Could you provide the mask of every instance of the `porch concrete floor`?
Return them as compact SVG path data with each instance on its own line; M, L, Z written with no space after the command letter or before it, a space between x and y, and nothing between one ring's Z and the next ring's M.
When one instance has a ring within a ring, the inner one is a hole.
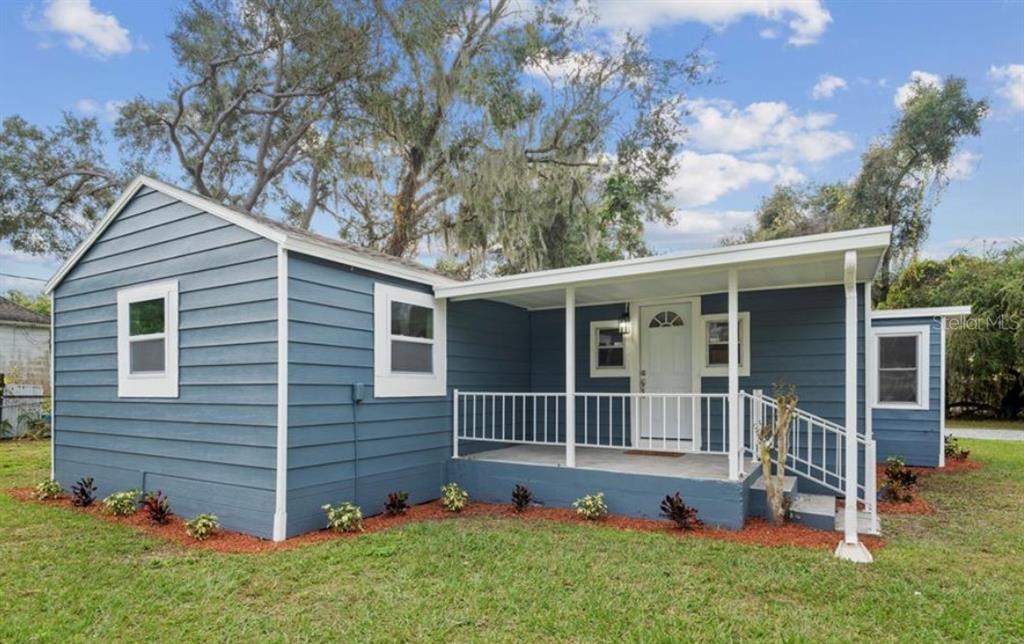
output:
M664 455L631 454L624 450L576 446L576 468L610 471L624 473L699 479L728 480L729 469L727 456L723 454L700 454ZM515 445L464 455L465 459L564 467L565 461L565 448L561 446L539 445Z

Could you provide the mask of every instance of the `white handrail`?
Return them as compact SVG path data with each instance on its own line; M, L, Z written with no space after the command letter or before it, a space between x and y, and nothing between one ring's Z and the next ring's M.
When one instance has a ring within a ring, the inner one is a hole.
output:
M871 516L873 530L877 532L876 470L876 445L874 440L869 440L862 434L855 432L858 451L864 452L863 462L858 457L858 466L864 469L863 483L858 472L851 473L845 472L846 440L846 429L840 425L798 408L790 419L788 446L785 463L787 470L823 486L840 495L844 494L847 474L857 477L857 499L863 503ZM756 389L753 394L741 392L741 414L745 413L748 406L751 420L744 447L747 452L756 458L758 454L757 429L767 423L773 424L777 416L779 405Z

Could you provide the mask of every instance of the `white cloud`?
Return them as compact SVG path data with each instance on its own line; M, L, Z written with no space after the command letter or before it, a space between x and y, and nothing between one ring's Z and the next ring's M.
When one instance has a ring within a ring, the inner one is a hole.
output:
M709 151L751 153L756 160L778 160L790 163L799 161L818 162L854 148L853 142L844 133L825 129L835 122L836 114L813 112L798 116L785 102L757 102L739 110L732 102L717 100L695 100L687 103L692 121L688 128L691 141L698 149Z
M764 39L773 39L778 38L779 34L777 30L773 28L764 28L759 31L760 37Z
M908 100L914 95L915 91L918 86L938 88L942 86L942 80L938 75L926 72L915 70L910 75L910 80L906 83L898 88L894 96L894 102L897 107L902 109Z
M959 152L951 158L947 170L947 177L951 180L966 180L970 179L983 155L964 150Z
M597 70L601 62L601 56L594 52L571 52L559 60L554 61L542 60L527 65L524 70L528 75L540 78L546 78L556 83L575 73L593 71Z
M729 192L743 189L754 183L796 183L806 179L801 172L790 166L743 160L732 155L722 153L702 154L691 151L685 151L677 156L678 170L669 183L669 189L673 196L675 204L680 208L691 208L710 204Z
M74 104L74 109L81 114L85 116L99 116L107 120L112 121L116 120L126 101L109 100L102 103L90 98L78 99Z
M1008 100L1014 110L1024 110L1024 64L1010 64L1002 66L992 66L987 74L989 78L1000 83L996 93Z
M680 210L675 213L675 222L669 225L661 224L650 224L645 231L645 239L652 248L659 251L676 251L688 249L706 248L716 245L722 238L740 230L752 221L755 213L747 210L705 211L693 210Z
M796 47L817 43L832 20L831 15L819 0L727 0L687 2L664 0L591 0L598 12L602 25L610 28L643 31L689 21L705 23L717 29L723 29L730 24L746 17L755 17L775 23L785 23L791 31L788 42ZM774 37L777 32L762 30L761 37Z
M812 99L819 100L832 97L836 91L847 89L847 81L841 77L829 74L820 75L817 82L812 89Z
M130 52L133 47L128 30L122 26L114 15L101 13L91 6L91 0L51 0L44 12L45 28L65 35L67 44L72 50L97 56L102 58Z

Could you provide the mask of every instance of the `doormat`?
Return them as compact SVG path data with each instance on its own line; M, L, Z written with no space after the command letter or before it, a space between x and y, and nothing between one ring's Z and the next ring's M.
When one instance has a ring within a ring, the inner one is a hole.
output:
M629 455L636 455L655 456L675 458L679 458L683 456L683 454L679 453L664 452L652 450L627 450L622 453Z

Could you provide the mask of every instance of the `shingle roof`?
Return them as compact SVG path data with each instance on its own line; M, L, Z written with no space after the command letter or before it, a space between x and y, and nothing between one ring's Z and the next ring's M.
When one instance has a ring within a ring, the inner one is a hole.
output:
M50 321L47 317L23 307L4 297L0 297L0 321L7 321L34 324L43 324L48 325Z

